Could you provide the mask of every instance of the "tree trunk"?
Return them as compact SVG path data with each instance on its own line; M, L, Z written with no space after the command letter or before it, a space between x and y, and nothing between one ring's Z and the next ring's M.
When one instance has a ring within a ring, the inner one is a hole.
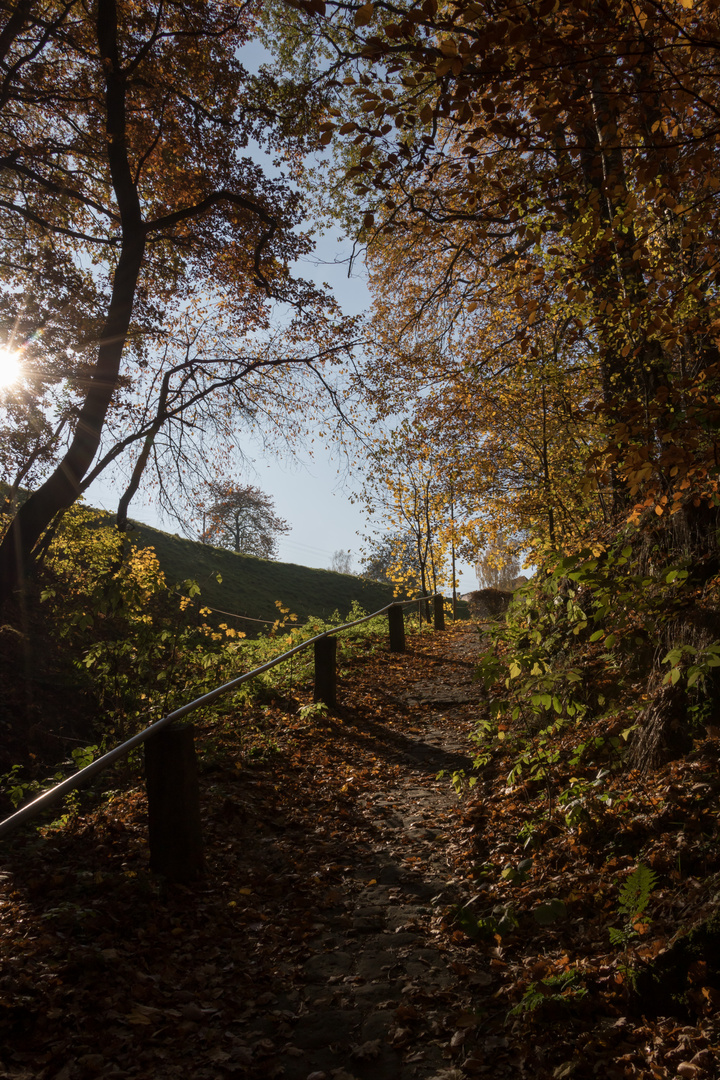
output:
M0 546L0 605L6 601L16 586L23 583L36 545L58 512L68 509L79 496L81 483L97 452L108 408L117 385L121 361L129 327L137 284L144 256L146 236L138 194L129 160L127 140L126 102L127 88L126 76L121 64L118 43L117 10L115 0L98 0L96 31L105 80L106 128L108 164L121 221L121 246L106 318L99 344L97 360L71 443L63 459L45 482L18 510Z
M667 761L679 758L692 747L692 740L690 736L686 694L683 685L665 685L661 683L661 673L657 673L649 689L649 702L639 720L639 729L630 751L628 762L629 768L645 772L655 769Z
M0 546L0 603L5 602L16 586L22 585L31 562L33 549L51 523L56 514L70 507L79 496L81 480L90 466L99 446L102 429L110 402L117 385L120 363L129 325L134 295L144 251L144 239L141 235L139 241L124 246L115 275L113 292L98 354L98 360L89 389L79 415L74 436L65 456L45 483L20 506Z

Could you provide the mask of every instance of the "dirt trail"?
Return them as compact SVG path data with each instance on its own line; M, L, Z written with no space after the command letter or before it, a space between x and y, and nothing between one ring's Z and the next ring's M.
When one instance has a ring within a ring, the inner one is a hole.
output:
M406 727L395 755L397 774L380 790L361 794L356 802L365 822L366 845L355 843L349 852L335 909L324 912L322 930L305 942L313 954L295 971L291 986L278 995L272 1010L254 1030L276 1044L280 1022L289 1043L274 1059L273 1069L288 1080L356 1077L360 1080L421 1080L448 1069L464 1043L464 1029L448 1022L448 1012L460 1017L470 1009L478 988L491 982L489 973L476 972L470 977L461 959L437 939L437 910L467 898L465 881L455 877L447 855L458 827L457 799L446 777L437 779L439 771L471 768L466 705L478 699L478 686L471 677L478 646L477 629L469 626L444 638L445 648L425 657L426 676L385 688L385 694L408 707L412 726Z

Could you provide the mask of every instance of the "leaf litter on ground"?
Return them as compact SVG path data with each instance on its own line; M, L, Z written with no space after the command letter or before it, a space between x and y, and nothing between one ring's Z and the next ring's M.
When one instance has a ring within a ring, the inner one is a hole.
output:
M91 1076L295 1077L420 1078L440 1076L709 1078L717 1074L719 994L699 962L689 973L689 1005L679 1015L653 1015L633 993L633 969L664 951L680 926L694 924L717 908L719 889L717 741L703 740L690 755L644 778L614 773L607 785L615 797L569 827L547 811L549 796L541 783L507 783L513 758L496 754L479 772L476 786L457 797L449 779L452 771L471 771L473 728L484 706L471 674L480 641L472 624L457 624L444 633L409 637L407 654L387 656L383 641L343 661L340 707L333 714L311 715L311 686L297 684L284 698L232 712L197 732L208 873L195 885L172 885L149 874L144 792L131 767L113 781L114 788L85 799L62 827L25 831L3 847L0 919L0 1076L77 1080ZM618 896L640 863L653 871L658 881L640 918L627 921L623 945L611 945L609 929L624 930ZM554 790L563 790L569 775L553 777Z

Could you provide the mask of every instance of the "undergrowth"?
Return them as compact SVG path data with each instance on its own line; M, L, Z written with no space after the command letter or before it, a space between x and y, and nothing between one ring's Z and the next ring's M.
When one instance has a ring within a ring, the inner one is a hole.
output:
M356 600L345 615L336 610L328 619L312 618L298 626L296 616L280 601L276 601L277 619L269 629L251 640L229 625L212 620L210 610L202 605L201 586L193 579L169 585L152 548L139 547L110 525L98 524L96 512L79 506L68 512L39 571L37 602L47 645L63 653L76 696L81 692L94 703L91 740L79 740L62 763L32 754L22 762L15 761L0 778L0 794L8 809L14 808L160 717L247 672L264 665L303 642L367 614ZM282 701L291 712L300 707L294 696L312 687L314 662L312 645L199 709L190 719L222 720L229 710ZM371 655L387 632L387 617L379 617L338 634L337 663L340 678L354 655ZM28 641L26 646L37 651L38 642Z
M720 667L720 641L713 637L719 586L715 580L700 585L689 569L690 559L669 562L658 547L649 554L642 533L627 533L609 543L546 563L532 581L516 592L505 622L491 626L488 647L480 659L477 673L490 697L489 714L477 721L477 768L487 764L500 745L511 746L514 762L507 783L531 782L545 784L551 798L560 762L577 774L559 799L570 825L580 816L597 811L604 797L602 781L626 764L629 746L641 759L644 724L654 695L676 688L682 698L669 724L679 746L687 748L695 736L703 735L717 705L716 668ZM669 756L672 750L669 730L663 745Z

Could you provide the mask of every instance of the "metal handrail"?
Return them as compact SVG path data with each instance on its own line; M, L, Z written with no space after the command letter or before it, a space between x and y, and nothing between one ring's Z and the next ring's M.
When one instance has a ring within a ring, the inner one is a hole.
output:
M279 656L256 668L221 685L153 722L130 738L58 784L44 792L0 823L0 840L18 827L40 815L44 810L73 790L83 785L136 747L142 744L162 729L252 678L268 670L320 640L333 634L362 624L385 613L393 606L405 606L431 600L442 594L435 594L406 601L396 601L375 612L360 619L331 628L301 643Z

